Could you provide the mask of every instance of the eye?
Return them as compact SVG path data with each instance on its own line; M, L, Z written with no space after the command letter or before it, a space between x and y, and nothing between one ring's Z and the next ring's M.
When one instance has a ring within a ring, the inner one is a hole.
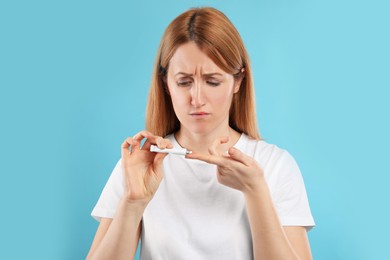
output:
M220 82L213 80L208 80L207 83L208 84L211 86L214 86L215 87L220 85Z
M188 80L181 80L176 82L179 87L181 87L190 86L192 83L192 81Z

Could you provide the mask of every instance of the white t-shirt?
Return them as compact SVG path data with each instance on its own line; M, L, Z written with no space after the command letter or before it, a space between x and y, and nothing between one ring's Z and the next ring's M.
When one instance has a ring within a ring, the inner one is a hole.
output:
M223 185L218 182L216 176L216 166L201 161L187 159L179 155L167 155L163 162L164 172L164 177L156 193L144 211L142 223L141 246L141 259L148 260L167 259L171 260L180 259L253 259L253 252L250 228L245 207L245 202L242 192ZM315 225L310 209L301 173L294 159L287 151L266 142L251 139L243 133L234 147L256 159L262 168L280 221L283 226L305 226L308 230ZM114 217L118 203L122 196L123 192L121 160L119 160L110 177L91 215L98 220L103 217L108 218ZM167 137L175 147L180 147L172 134Z

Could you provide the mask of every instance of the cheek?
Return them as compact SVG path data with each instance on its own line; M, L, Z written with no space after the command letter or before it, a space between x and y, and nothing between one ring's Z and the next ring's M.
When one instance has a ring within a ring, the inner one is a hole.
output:
M213 93L210 93L209 97L213 100L215 105L218 106L230 106L232 99L232 91L228 90L230 91L221 91Z
M177 91L170 89L169 88L171 100L174 107L179 108L185 104L186 104L187 100L186 96L182 93L179 91Z

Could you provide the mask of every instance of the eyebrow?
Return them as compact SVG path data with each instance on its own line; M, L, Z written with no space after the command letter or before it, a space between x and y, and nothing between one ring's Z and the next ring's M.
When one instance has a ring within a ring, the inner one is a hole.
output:
M220 73L214 72L216 73L209 73L203 74L203 76L207 77L216 76L214 75L220 76L224 76ZM180 75L189 76L193 76L193 74L191 74L183 72L179 72L175 74L175 76Z

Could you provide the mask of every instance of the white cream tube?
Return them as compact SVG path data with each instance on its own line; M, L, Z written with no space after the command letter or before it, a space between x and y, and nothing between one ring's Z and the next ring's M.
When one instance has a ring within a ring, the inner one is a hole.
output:
M159 148L155 145L151 145L150 147L150 151L152 152L167 153L179 155L183 155L190 154L193 152L188 150L184 148L169 148L161 149Z

